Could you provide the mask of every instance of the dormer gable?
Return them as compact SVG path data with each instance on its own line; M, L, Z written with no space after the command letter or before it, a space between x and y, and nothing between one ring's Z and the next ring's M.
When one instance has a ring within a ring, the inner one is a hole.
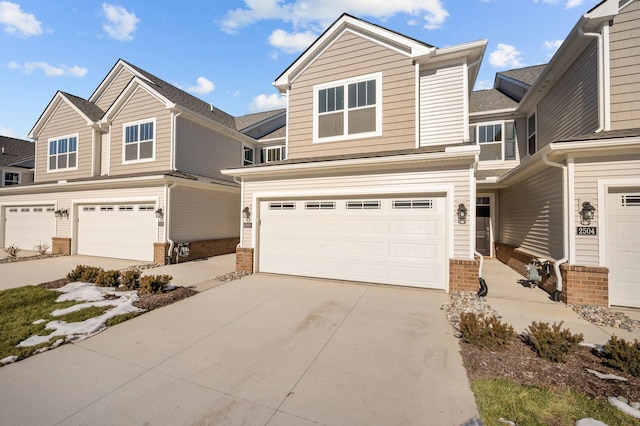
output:
M66 104L72 109L86 122L87 126L91 126L101 119L104 113L97 105L90 101L85 100L81 98L64 92L58 91L48 105L34 126L29 134L30 138L36 139L46 124L47 124L61 104Z

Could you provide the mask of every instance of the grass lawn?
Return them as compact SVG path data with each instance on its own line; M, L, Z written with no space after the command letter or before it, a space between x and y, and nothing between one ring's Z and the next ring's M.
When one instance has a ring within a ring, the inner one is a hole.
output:
M522 425L574 425L577 420L584 418L593 418L605 423L610 426L619 425L640 425L640 420L636 420L620 411L611 405L607 401L590 399L583 395L574 391L567 391L561 394L542 388L531 386L521 385L511 381L502 379L492 379L490 380L477 380L471 383L471 388L474 394L483 425L503 425L498 419L512 420Z

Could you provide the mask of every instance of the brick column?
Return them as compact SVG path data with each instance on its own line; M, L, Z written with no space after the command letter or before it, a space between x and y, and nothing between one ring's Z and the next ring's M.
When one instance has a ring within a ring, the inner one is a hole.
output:
M237 247L236 250L236 272L245 271L251 273L253 273L254 248L247 248Z
M565 293L568 304L579 304L605 306L609 306L608 293L608 279L609 271L607 267L585 266L562 264L561 268Z
M154 262L155 264L164 265L166 264L167 254L168 249L169 245L168 243L154 243Z
M56 254L71 255L71 238L57 237L52 237L52 254Z
M450 259L449 272L449 290L452 292L477 292L479 289L479 259L470 260L456 259Z

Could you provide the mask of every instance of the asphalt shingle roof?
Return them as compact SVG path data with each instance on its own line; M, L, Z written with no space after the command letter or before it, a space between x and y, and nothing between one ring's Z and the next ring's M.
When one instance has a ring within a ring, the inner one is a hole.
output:
M640 128L635 128L633 129L626 129L618 130L604 131L597 133L591 133L583 135L579 135L571 138L566 138L556 142L565 142L586 141L593 140L612 139L621 138L636 137L640 137Z
M274 110L256 113L239 116L235 118L236 124L238 130L243 130L256 124L273 117L285 111L287 109L278 109Z
M71 94L64 92L59 92L62 94L89 118L93 121L97 121L101 119L105 112L94 103Z
M514 108L517 106L517 102L496 89L489 89L487 90L475 91L471 93L469 109L470 113L492 111L510 108Z
M497 74L505 76L524 83L530 86L534 84L540 75L544 70L548 64L537 65L528 67L504 71Z
M286 125L285 125L268 134L265 135L258 140L264 140L278 138L282 138L286 137Z
M31 158L35 155L35 144L32 142L5 136L0 136L0 166L6 166L14 164L23 160Z

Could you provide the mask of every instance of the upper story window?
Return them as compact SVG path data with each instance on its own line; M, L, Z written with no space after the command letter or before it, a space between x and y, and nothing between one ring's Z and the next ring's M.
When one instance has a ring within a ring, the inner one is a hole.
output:
M265 163L284 160L285 158L285 146L274 146L272 147L265 147L261 149L261 163Z
M531 155L535 154L537 150L537 123L536 114L535 112L530 116L528 117L527 124L528 149L528 154Z
M473 142L478 143L481 149L479 159L481 161L495 161L516 160L515 149L515 139L516 139L514 122L508 121L506 122L482 123L472 127L470 134Z
M77 168L77 148L78 134L55 138L49 140L48 165L48 171L66 170Z
M314 86L314 142L326 142L382 135L382 112L381 97L382 73L377 73L360 77Z
M254 164L254 151L253 147L243 146L243 165L245 166Z
M5 172L4 175L4 185L7 186L13 185L17 185L19 184L20 174L17 172Z
M124 124L124 162L148 161L154 159L155 149L155 119L132 123L128 123Z

